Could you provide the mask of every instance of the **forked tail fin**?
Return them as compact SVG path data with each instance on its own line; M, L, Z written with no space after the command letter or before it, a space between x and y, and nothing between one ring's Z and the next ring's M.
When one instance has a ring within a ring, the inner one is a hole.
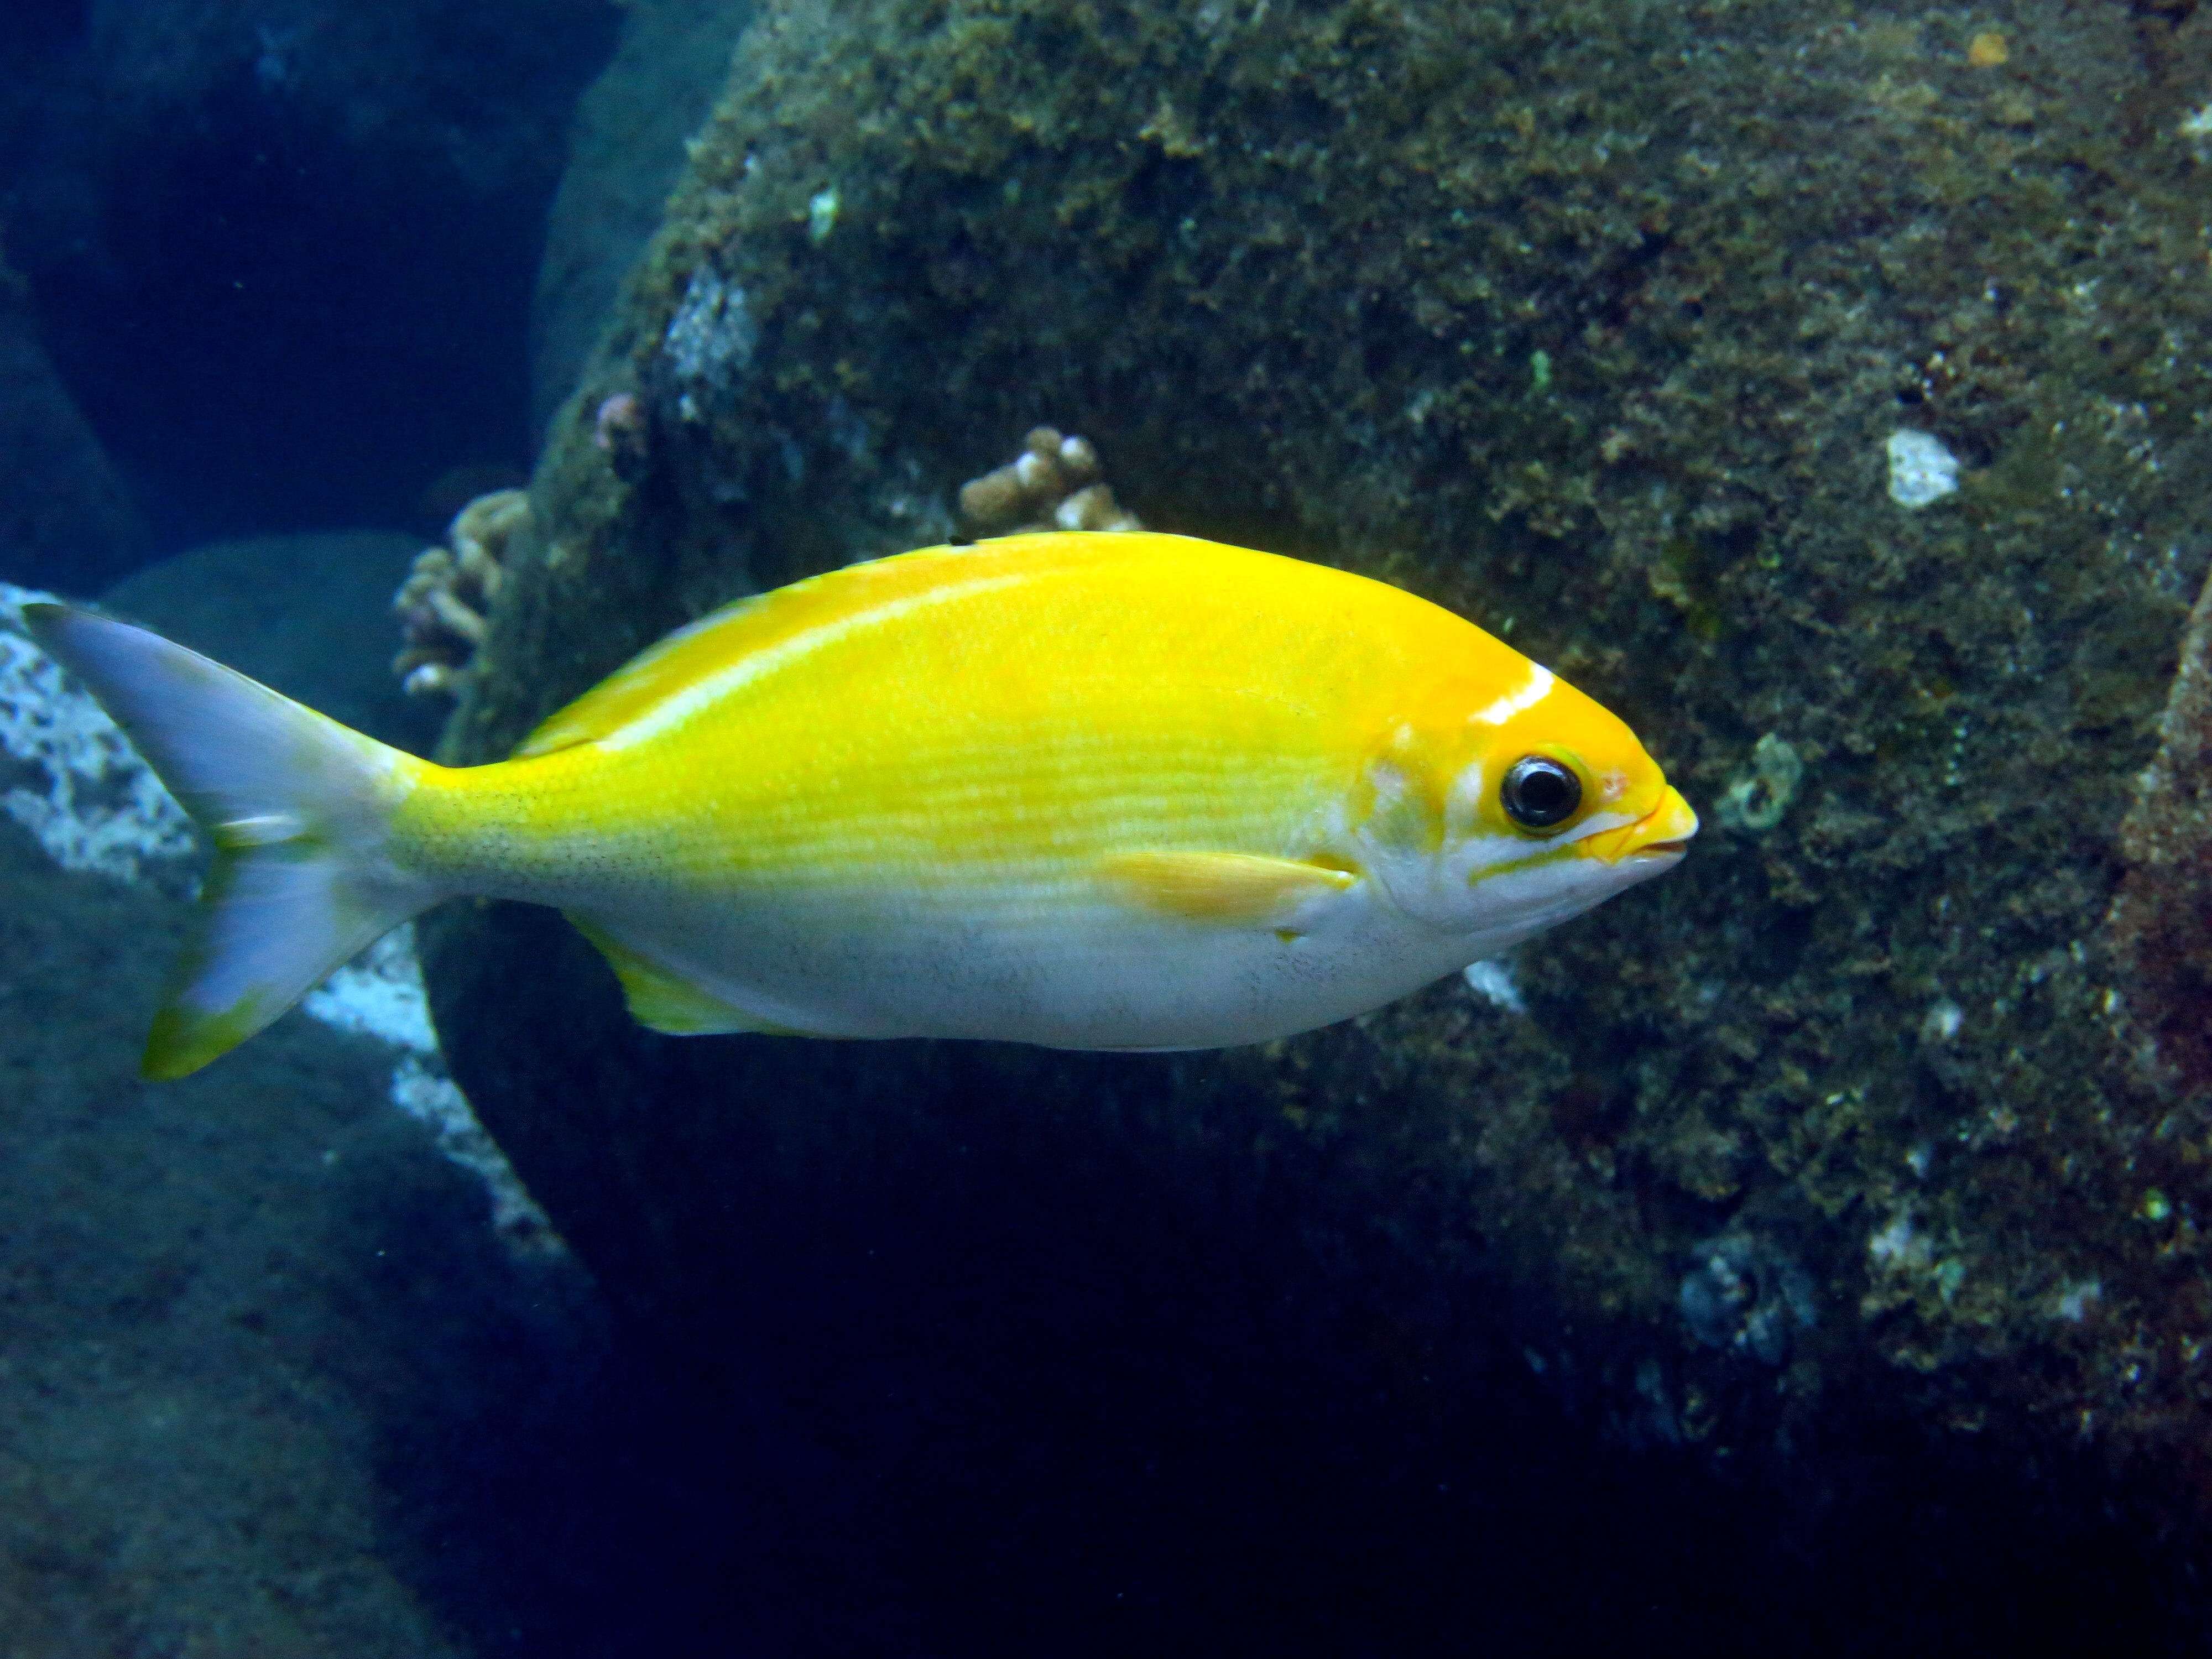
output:
M149 1079L174 1079L195 1071L263 1029L344 960L441 896L426 882L396 867L386 848L391 816L420 774L421 763L317 714L249 678L146 630L62 605L26 605L23 616L37 642L83 680L213 843L216 855L193 930L149 1034L141 1068Z

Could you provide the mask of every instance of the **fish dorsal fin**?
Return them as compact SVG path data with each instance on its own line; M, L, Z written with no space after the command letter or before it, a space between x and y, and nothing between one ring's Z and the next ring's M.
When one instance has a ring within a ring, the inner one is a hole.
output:
M1148 909L1186 920L1292 929L1297 923L1310 921L1313 903L1345 893L1358 880L1351 872L1306 861L1227 852L1147 851L1110 854L1104 861L1105 878Z
M638 1024L664 1034L683 1036L749 1032L775 1035L805 1035L788 1028L758 1020L649 960L592 922L570 912L568 919L609 962L623 989L629 1011Z

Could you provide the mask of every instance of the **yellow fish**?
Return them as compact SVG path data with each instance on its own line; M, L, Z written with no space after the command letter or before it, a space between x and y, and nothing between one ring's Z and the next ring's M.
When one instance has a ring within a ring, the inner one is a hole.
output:
M924 550L849 567L729 605L659 642L541 726L506 763L449 769L385 747L155 634L64 606L26 607L38 640L91 686L216 848L198 930L150 1033L143 1069L155 1079L185 1075L260 1030L339 963L443 898L476 893L560 906L611 960L637 1019L660 1031L994 1038L1079 1049L1175 1049L1255 1042L1343 1020L1494 953L1676 863L1698 819L1620 720L1485 631L1399 588L1321 566L1200 540L1151 533L1049 533Z

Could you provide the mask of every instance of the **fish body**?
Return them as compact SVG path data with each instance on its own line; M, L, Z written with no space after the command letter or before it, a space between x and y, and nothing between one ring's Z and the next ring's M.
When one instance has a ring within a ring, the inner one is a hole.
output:
M384 748L140 629L63 610L33 620L43 640L94 686L218 845L215 902L149 1042L149 1071L179 1075L257 1030L347 954L430 903L467 892L558 905L608 955L639 1018L664 1031L994 1038L1075 1048L1183 1048L1264 1041L1364 1012L1514 943L1675 862L1697 820L1622 721L1494 637L1403 590L1324 567L1182 537L1065 532L921 551L843 568L726 608L661 641L548 721L507 763L448 769Z

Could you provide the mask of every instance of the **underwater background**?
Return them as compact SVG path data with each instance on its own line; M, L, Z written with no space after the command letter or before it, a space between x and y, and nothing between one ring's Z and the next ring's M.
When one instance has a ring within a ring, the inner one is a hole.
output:
M823 0L86 0L0 19L0 1656L1427 1651L2203 1646L2212 1441L2212 12L2189 0L1990 3ZM1683 867L1489 966L1346 1025L1246 1050L1148 1056L653 1035L631 1024L605 964L550 911L456 903L370 953L261 1038L183 1084L141 1084L136 1060L201 866L184 823L114 730L19 626L31 592L96 601L416 752L483 761L663 632L742 592L1062 510L1293 553L1395 580L1492 628L1623 714L1706 819ZM1007 470L1041 428L1087 440L1097 468Z

